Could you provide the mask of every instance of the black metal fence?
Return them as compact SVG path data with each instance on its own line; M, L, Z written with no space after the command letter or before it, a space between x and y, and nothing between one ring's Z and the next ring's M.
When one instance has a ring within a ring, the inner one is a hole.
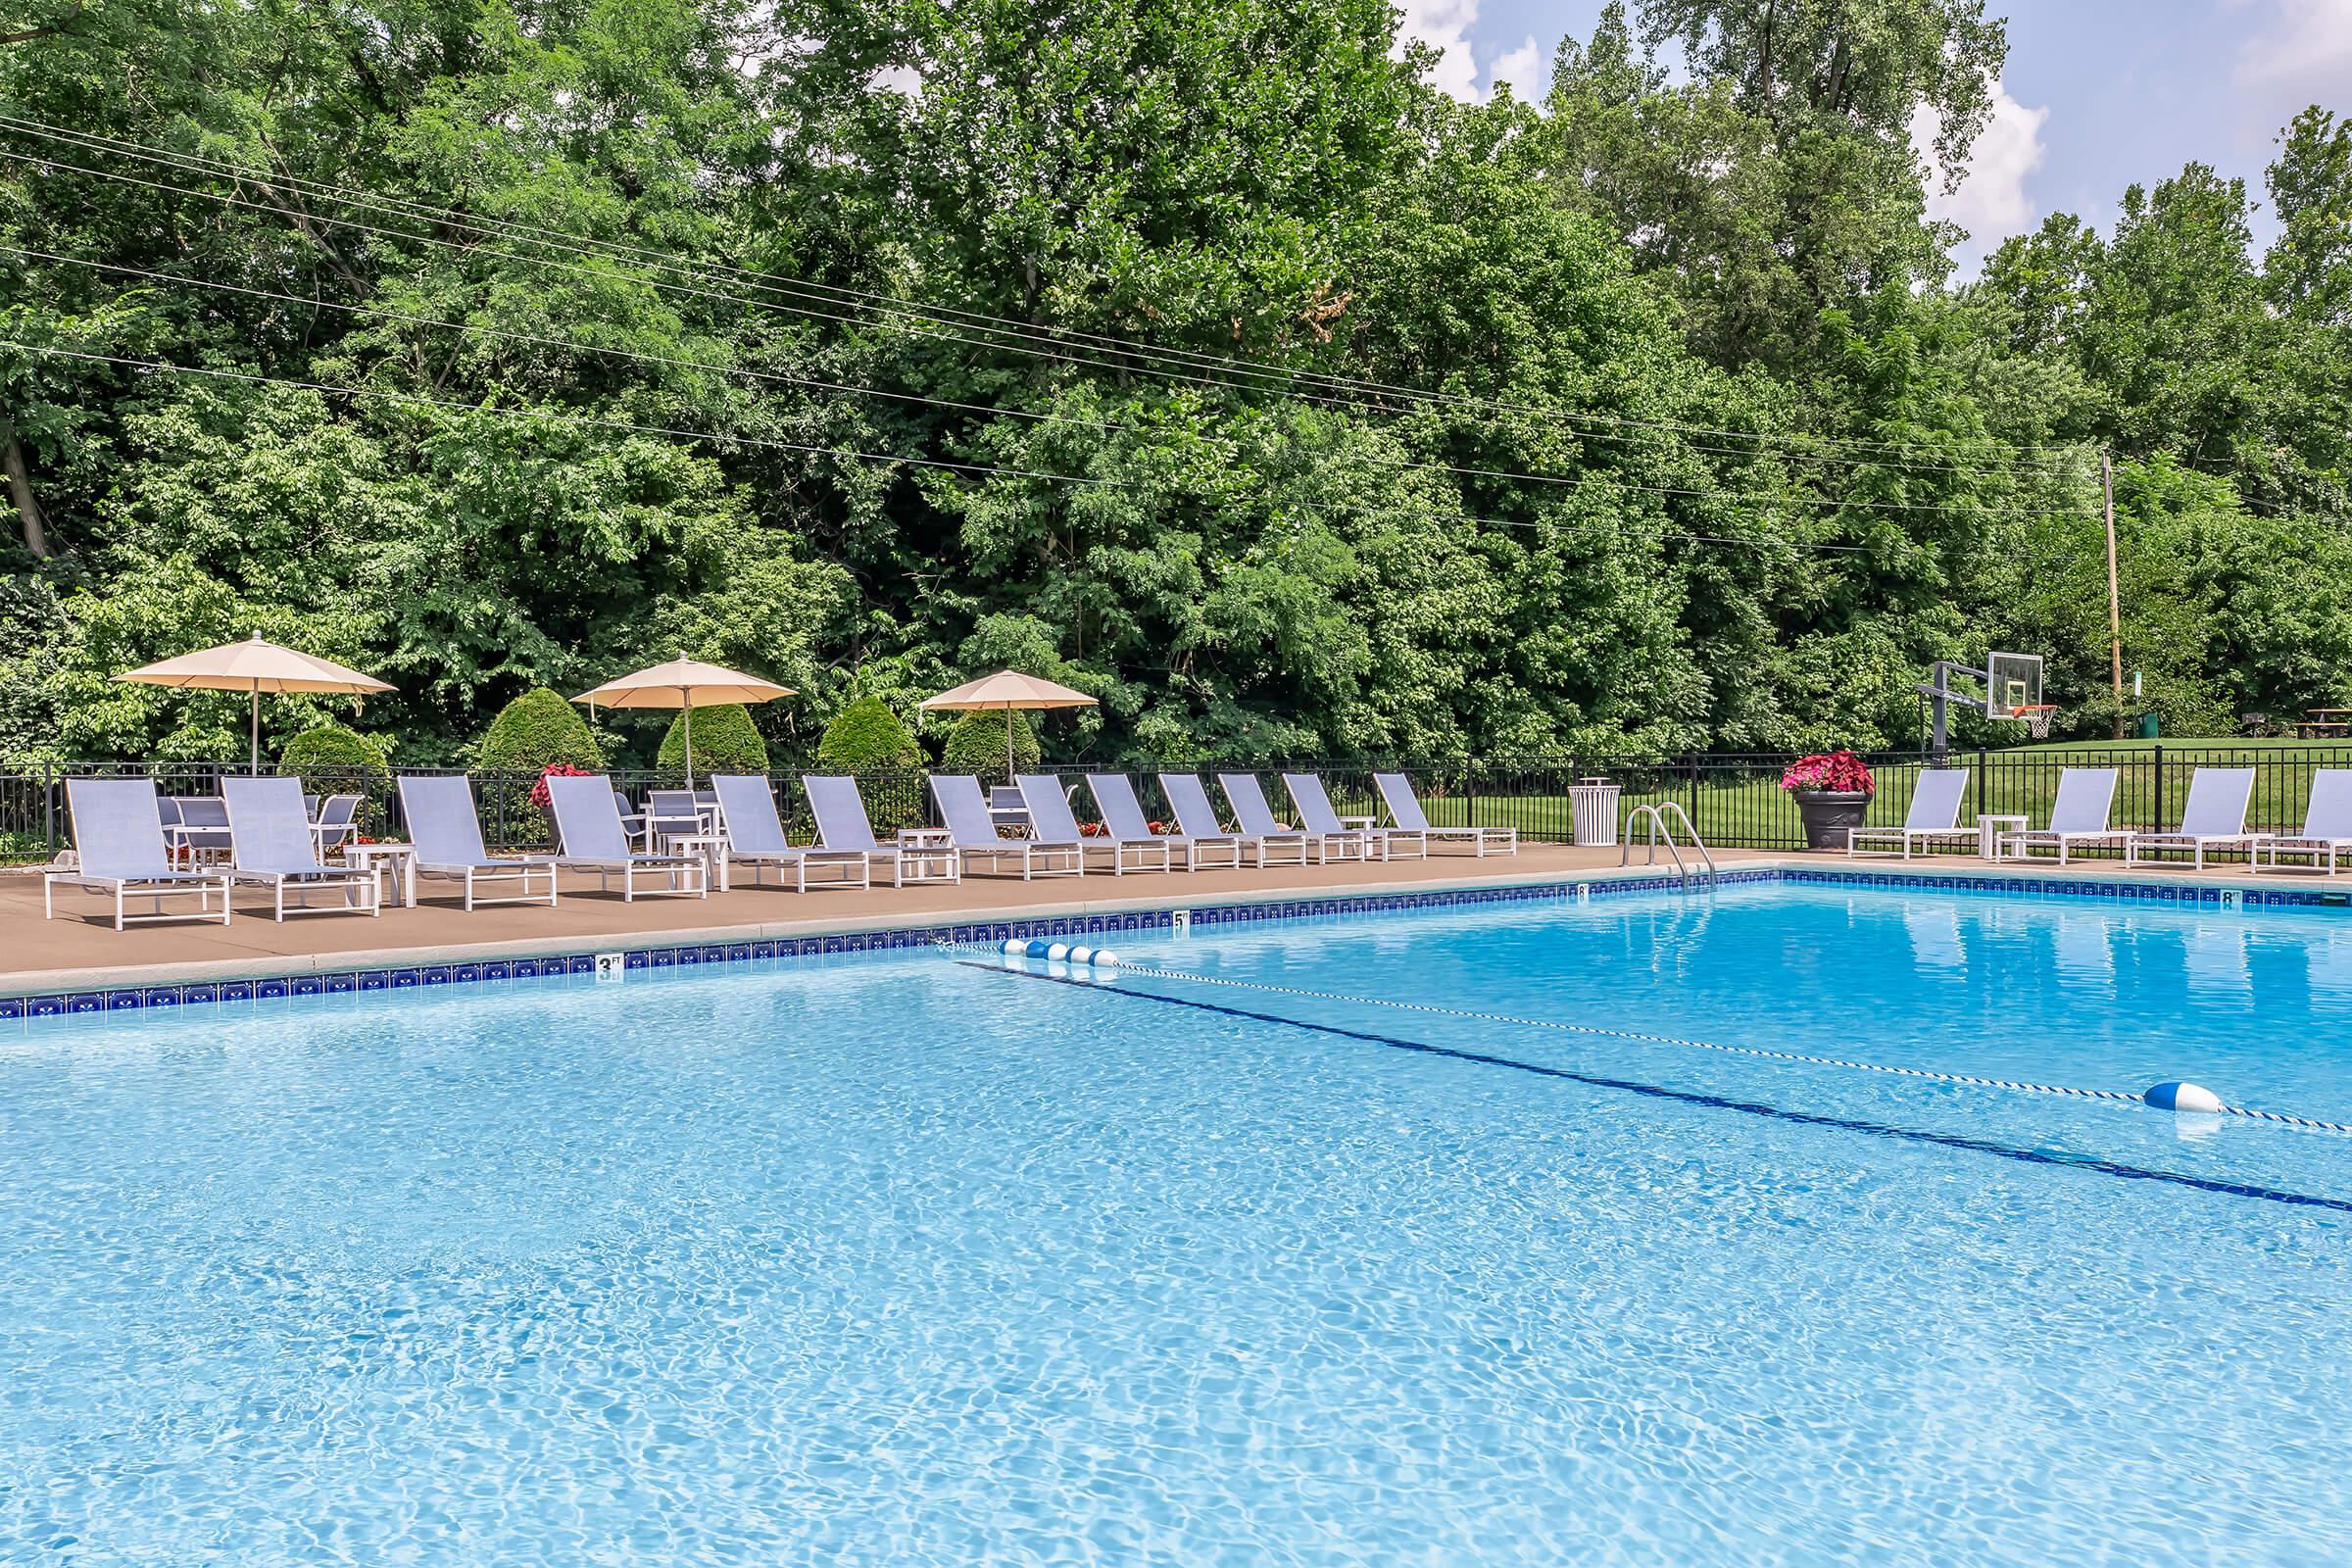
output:
M1679 803L1710 847L1793 850L1804 842L1796 805L1779 782L1792 755L1707 755L1654 760L1446 760L1373 764L1362 762L1239 763L1230 767L1261 774L1279 812L1287 804L1276 775L1285 768L1319 772L1341 814L1386 815L1372 778L1375 770L1405 772L1433 824L1510 826L1534 842L1569 843L1574 837L1571 786L1593 779L1618 785L1620 827L1639 806ZM1961 819L1998 813L2045 826L2061 773L2067 767L2113 767L2120 773L2112 821L2119 827L2175 827L2198 767L2246 766L2256 771L2248 827L2278 832L2300 828L2316 770L2352 767L2352 746L2235 747L2220 744L1953 752L1944 763L1971 771ZM73 763L0 773L0 861L47 860L72 840L64 781L71 776L148 776L166 796L217 796L221 777L245 771L238 762ZM531 800L536 774L473 769L472 780L488 844L503 851L545 848L551 823ZM882 834L936 821L923 769L859 773L860 790L874 827ZM375 839L406 836L391 777L355 770L313 770L305 780L312 793L358 793L364 797L361 832ZM1901 752L1868 757L1878 784L1866 817L1872 827L1900 824L1928 756ZM770 774L791 832L804 843L813 829L797 772ZM612 783L632 798L682 782L674 773L615 768ZM1173 816L1149 766L1129 770L1149 817ZM1083 789L1073 799L1082 820L1095 814ZM1170 770L1214 773L1221 764L1196 763ZM1047 768L1074 784L1082 767ZM451 773L460 769L405 768L407 772Z

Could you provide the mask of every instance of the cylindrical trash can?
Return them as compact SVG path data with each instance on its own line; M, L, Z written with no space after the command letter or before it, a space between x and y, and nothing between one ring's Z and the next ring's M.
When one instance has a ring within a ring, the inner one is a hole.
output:
M2160 737L2160 714L2151 710L2141 715L2137 731L2139 738L2152 740Z
M1600 778L1586 778L1568 788L1571 803L1575 845L1582 847L1615 847L1618 843L1619 802L1622 791L1620 786Z

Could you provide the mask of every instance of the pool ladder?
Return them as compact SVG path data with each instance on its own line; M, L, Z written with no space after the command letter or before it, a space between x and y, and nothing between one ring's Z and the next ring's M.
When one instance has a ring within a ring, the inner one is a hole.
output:
M1636 806L1628 815L1621 852L1621 867L1630 863L1633 827L1646 818L1648 825L1648 864L1656 864L1659 844L1662 839L1675 866L1679 879L1687 891L1693 876L1685 860L1666 813L1678 820L1703 863L1707 885L1712 888L1717 882L1717 869L1711 855L1684 808L1678 802L1669 801L1654 805Z

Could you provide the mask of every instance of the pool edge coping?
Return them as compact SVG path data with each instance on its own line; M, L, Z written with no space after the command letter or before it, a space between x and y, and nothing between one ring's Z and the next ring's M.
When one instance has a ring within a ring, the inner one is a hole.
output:
M0 1022L201 1003L368 992L595 973L599 955L620 955L625 970L911 950L1020 938L1166 931L1178 909L1196 926L1549 900L1588 891L1604 895L1679 890L1686 880L1654 865L1629 865L1583 870L1498 871L1428 881L1360 884L1331 891L1122 894L1109 899L923 913L897 920L868 914L603 934L46 971L0 976ZM1933 860L1855 862L1789 855L1738 861L1717 874L1723 884L1883 885L1936 891L2022 893L2103 902L2190 903L2224 908L2352 904L2352 890L2249 884L2243 877L2131 875L2127 880L2070 867L1933 869Z

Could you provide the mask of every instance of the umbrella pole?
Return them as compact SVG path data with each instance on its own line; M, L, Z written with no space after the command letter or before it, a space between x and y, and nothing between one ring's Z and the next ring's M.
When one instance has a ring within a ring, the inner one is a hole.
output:
M693 762L691 730L692 697L692 687L681 687L684 717L685 787L690 793L693 788Z
M249 764L251 775L259 776L259 746L258 742L259 722L259 688L258 679L252 683L250 725L250 756Z

